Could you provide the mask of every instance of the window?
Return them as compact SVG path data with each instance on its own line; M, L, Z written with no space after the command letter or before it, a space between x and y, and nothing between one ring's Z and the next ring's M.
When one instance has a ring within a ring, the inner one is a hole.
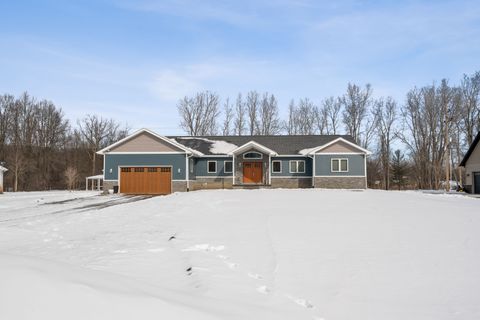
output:
M282 162L278 160L274 160L276 161L272 161L272 173L281 173L282 171Z
M305 161L303 160L291 160L290 163L290 173L305 173Z
M134 172L144 172L144 168L140 168L136 167L138 168L134 168Z
M245 153L243 156L244 159L262 159L263 157L263 155L261 153L257 152L247 152L249 153Z
M207 172L210 173L216 173L217 169L216 170L217 164L217 162L215 161L207 161Z
M161 167L160 170L160 172L171 172L171 168L169 167Z
M153 167L149 167L148 170L148 172L157 172L157 168Z
M189 160L189 169L190 173L194 173L194 161L191 157Z
M331 159L331 172L348 172L348 159Z
M233 169L232 171L232 161L224 161L224 173L232 173Z

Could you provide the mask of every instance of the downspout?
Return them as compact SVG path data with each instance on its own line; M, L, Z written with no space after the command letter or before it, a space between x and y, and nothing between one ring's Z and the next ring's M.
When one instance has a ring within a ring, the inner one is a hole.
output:
M189 170L190 172L189 167L189 159L194 155L192 154L188 155L188 153L186 153L186 173L187 189L187 193L189 190Z
M313 165L312 166L312 188L315 188L315 173L316 175L315 169L316 171L315 164L315 154L307 157L311 157Z
M364 162L365 178L365 189L369 188L368 187L367 172L367 154L364 154Z
M235 184L236 169L235 164L235 156L236 158L235 154L232 153L232 189Z

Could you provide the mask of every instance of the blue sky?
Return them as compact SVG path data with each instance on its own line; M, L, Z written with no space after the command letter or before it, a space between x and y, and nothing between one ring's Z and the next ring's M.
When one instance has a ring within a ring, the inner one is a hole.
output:
M375 96L390 95L403 102L406 91L415 85L422 86L445 77L455 84L463 74L480 70L480 1L344 1L282 0L235 1L153 0L85 0L81 1L1 1L0 8L0 93L11 93L17 95L26 90L38 98L47 98L62 108L72 121L89 113L97 113L129 124L131 128L148 127L162 134L179 134L176 101L182 97L206 89L234 98L238 93L250 90L267 91L276 94L283 114L290 99L308 97L318 104L325 97L343 94L348 82L372 84Z

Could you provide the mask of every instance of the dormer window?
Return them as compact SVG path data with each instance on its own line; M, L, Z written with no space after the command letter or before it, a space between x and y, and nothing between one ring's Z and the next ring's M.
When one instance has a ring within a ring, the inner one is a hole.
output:
M253 152L248 152L243 155L243 158L246 159L261 159L263 158L263 154L258 152L252 151Z

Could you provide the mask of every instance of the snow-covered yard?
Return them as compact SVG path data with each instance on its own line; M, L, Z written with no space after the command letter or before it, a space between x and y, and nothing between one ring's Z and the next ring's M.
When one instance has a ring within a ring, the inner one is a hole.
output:
M234 190L200 191L146 199L134 199L117 196L99 196L94 192L57 192L6 194L0 196L0 319L359 319L378 320L407 319L480 319L480 199L447 195L431 195L414 192L350 191L309 190Z

